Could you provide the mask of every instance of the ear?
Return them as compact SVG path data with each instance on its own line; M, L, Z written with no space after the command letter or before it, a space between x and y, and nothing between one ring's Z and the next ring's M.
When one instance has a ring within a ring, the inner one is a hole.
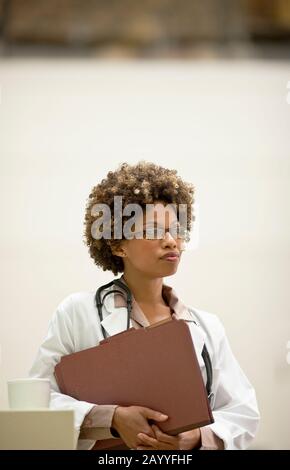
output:
M111 248L113 255L118 256L123 258L126 257L126 253L124 247L122 245L114 246L111 245Z
M118 256L123 258L126 257L126 254L123 248L118 248L114 250L112 250L112 251L115 256Z

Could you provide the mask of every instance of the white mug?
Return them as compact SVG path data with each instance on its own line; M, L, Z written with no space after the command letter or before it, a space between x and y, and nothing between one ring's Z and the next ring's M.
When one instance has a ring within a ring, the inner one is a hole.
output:
M25 378L19 379L11 380L7 382L8 388L8 400L10 409L40 409L49 408L50 396L50 383L49 379L41 378Z

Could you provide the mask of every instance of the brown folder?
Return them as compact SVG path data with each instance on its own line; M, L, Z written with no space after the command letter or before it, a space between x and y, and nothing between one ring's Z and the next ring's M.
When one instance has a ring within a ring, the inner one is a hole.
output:
M55 376L61 392L80 400L98 404L117 404L123 406L135 405L148 407L170 416L164 423L157 423L161 430L168 434L175 435L181 432L210 424L214 421L189 328L186 321L174 319L157 323L148 327L137 329L132 328L103 340L98 346L84 350L62 357L60 363L55 366ZM96 442L95 448L118 448L125 443L120 439L110 439Z

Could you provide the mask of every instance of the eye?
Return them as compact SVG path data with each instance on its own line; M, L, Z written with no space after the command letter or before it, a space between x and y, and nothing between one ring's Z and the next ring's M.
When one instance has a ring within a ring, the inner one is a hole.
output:
M162 239L163 235L163 229L159 227L146 227L148 228L144 228L144 238L149 239L157 239L161 237Z
M175 236L179 234L180 226L178 225L172 225L169 230L171 235Z
M190 239L190 233L186 228L182 227L181 226L178 232L178 237L182 239L186 242L188 242Z
M145 227L144 233L144 237L146 237L148 239L154 239L156 236L156 227L147 227L146 229Z

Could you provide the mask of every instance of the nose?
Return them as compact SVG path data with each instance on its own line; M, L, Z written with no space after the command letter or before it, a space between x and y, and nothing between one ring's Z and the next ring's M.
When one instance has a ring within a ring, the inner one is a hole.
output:
M165 234L163 239L162 240L162 247L164 248L168 248L175 249L177 245L176 239L171 235L169 231L168 230Z

